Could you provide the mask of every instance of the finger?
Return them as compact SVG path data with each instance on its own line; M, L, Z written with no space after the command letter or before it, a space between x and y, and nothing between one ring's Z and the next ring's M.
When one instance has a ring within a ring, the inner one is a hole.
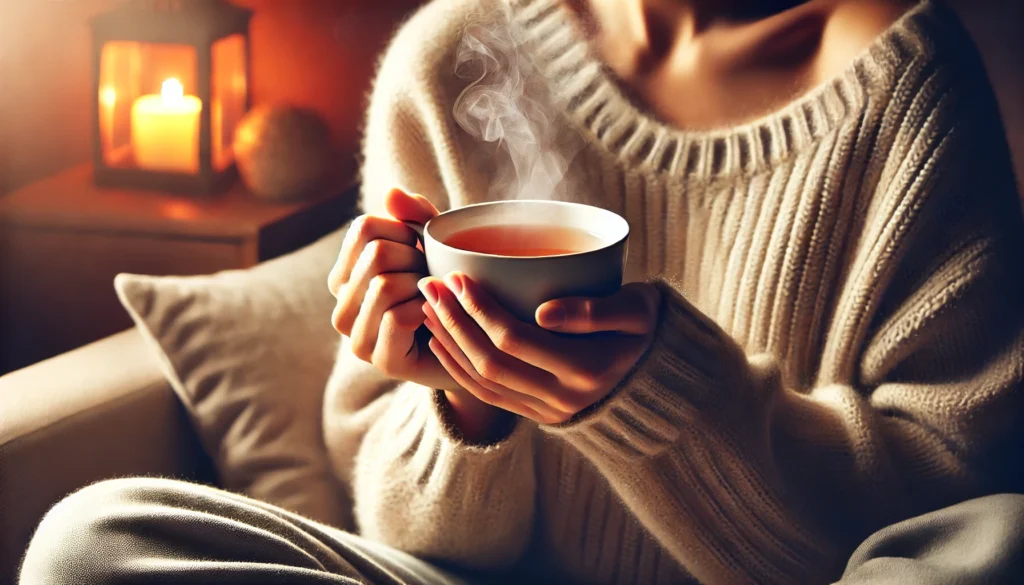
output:
M380 329L378 333L378 341L373 350L371 362L380 370L391 377L407 378L407 370L413 367L420 376L426 376L430 369L423 358L431 356L418 353L417 337L416 332L425 317L421 308L422 301L417 294L414 298L398 304L385 311L380 321ZM445 386L434 386L440 388Z
M397 305L386 311L381 321L380 340L369 359L361 358L373 365L386 376L396 379L406 380L432 388L447 390L452 390L460 388L440 364L432 352L426 350L426 343L420 348L418 327L423 323L422 299L418 298Z
M410 273L423 274L426 270L426 264L423 254L416 249L406 245L388 240L374 240L365 247L354 267L348 282L342 287L338 294L338 305L334 323L337 330L345 334L349 333L367 294L370 282L375 277L381 274L409 272Z
M575 340L560 339L542 330L528 325L516 318L500 305L475 282L463 274L454 273L446 276L445 281L464 311L486 335L493 346L499 350L543 371L558 372L567 366L561 358L573 344Z
M424 224L438 214L438 210L426 197L416 194L411 194L394 187L385 197L385 208L392 217L400 221L409 221Z
M474 365L450 334L438 321L438 317L433 308L428 304L424 304L423 310L426 315L425 324L437 342L439 342L457 366L467 374L476 383L489 391L520 403L539 414L545 415L547 419L565 419L567 414L548 404L539 398L523 392L518 391L486 378L477 371Z
M526 368L534 368L544 374L543 382L536 384L528 390L530 394L558 412L570 415L580 411L584 397L566 389L566 384L575 385L577 381L592 378L593 350L586 340L557 337L519 321L500 306L477 284L463 274L451 274L445 279L462 293L456 295L461 309L486 333L488 341L504 353L514 358L515 363L524 363ZM505 383L509 388L520 388L510 383Z
M394 307L412 300L416 301L412 306L417 307L421 304L417 284L420 277L417 273L404 272L379 274L370 280L366 294L353 323L351 333L352 351L356 356L368 361L372 358L379 339L388 339L388 332L383 330L382 321L385 314ZM418 312L422 323L423 315L421 308Z
M479 326L464 310L451 291L438 280L433 278L426 278L420 281L420 288L437 317L437 322L441 324L470 361L474 370L485 379L524 392L543 388L555 382L551 374L524 362L498 349Z
M437 338L431 338L427 345L442 366L463 389L487 404L508 410L512 413L515 406L509 403L498 394L484 387L478 383L462 368L458 364L443 346ZM521 408L518 410L529 410Z
M538 307L535 317L539 325L546 329L565 333L582 334L602 332L616 332L637 335L647 335L654 329L660 305L660 295L656 288L646 283L631 283L623 286L613 296L593 298L579 297L570 297L547 302Z
M354 220L346 233L338 259L328 277L328 286L333 295L337 296L340 287L349 280L351 272L362 252L369 243L375 240L388 240L400 243L415 248L417 241L417 235L413 230L403 223L394 219L365 215Z
M546 418L527 406L514 400L510 400L504 396L485 387L479 383L457 363L436 337L430 340L428 346L443 367L462 388L483 402L532 420L546 420Z

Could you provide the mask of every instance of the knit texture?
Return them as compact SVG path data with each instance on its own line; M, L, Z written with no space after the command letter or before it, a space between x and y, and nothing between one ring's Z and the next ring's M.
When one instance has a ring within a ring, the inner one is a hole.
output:
M655 343L631 376L606 399L562 426L544 427L521 419L508 437L493 445L467 445L448 427L443 400L428 389L385 379L341 347L325 401L325 435L339 477L351 485L361 534L415 554L482 568L529 567L588 583L822 583L836 577L857 542L883 525L968 497L1006 487L998 479L1020 439L1024 369L1019 200L995 100L976 52L954 14L939 4L924 1L903 16L835 78L772 114L736 128L687 132L662 123L630 101L581 37L570 10L556 0L453 0L430 3L402 28L382 62L369 113L363 171L365 212L383 215L383 195L393 184L429 196L442 210L492 198L493 165L478 164L480 153L501 152L468 136L452 119L452 107L468 81L451 73L464 25L505 13L560 109L551 121L579 132L587 142L568 171L572 198L617 211L631 223L628 279L657 278L665 299Z

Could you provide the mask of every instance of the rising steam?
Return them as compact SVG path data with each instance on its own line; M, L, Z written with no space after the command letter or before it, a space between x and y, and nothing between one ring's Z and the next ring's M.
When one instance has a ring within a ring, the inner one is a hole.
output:
M489 22L479 21L467 25L455 57L455 76L470 81L454 104L453 115L458 124L468 133L479 140L495 144L497 152L487 154L493 159L488 163L496 165L490 196L495 199L564 199L568 188L563 180L573 158L582 146L582 137L556 118L561 110L532 61L521 52L522 45L513 27L506 22L495 19Z

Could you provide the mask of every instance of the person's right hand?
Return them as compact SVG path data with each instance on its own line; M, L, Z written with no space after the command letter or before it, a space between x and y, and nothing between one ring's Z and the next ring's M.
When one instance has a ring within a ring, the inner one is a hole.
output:
M506 413L477 399L458 385L429 348L429 336L417 336L417 330L425 322L424 301L416 283L427 274L425 257L417 245L417 234L404 221L424 224L439 212L425 197L394 189L386 195L385 206L391 217L364 215L354 220L345 237L339 257L328 278L328 287L337 300L332 317L333 325L338 332L349 337L353 354L388 376L443 390L452 409L453 421L467 439L483 441L488 439Z
M409 194L394 188L385 198L386 208L392 217L363 215L353 221L346 235L337 261L328 277L328 285L337 302L331 319L337 332L350 337L353 355L375 366L386 375L440 389L457 387L426 346L417 339L416 331L426 318L422 309L423 299L416 284L427 272L424 254L417 247L417 234L402 221L424 224L439 212L424 196Z

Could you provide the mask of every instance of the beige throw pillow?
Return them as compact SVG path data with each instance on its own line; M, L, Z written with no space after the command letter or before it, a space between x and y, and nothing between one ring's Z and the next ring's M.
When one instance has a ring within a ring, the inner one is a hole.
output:
M159 359L165 374L188 410L204 446L213 457L223 486L337 527L350 528L351 507L332 475L321 430L323 392L334 361L339 338L330 321L334 300L327 288L327 275L341 246L342 229L296 252L246 270L227 271L208 276L184 277L161 277L121 274L114 279L118 296Z

